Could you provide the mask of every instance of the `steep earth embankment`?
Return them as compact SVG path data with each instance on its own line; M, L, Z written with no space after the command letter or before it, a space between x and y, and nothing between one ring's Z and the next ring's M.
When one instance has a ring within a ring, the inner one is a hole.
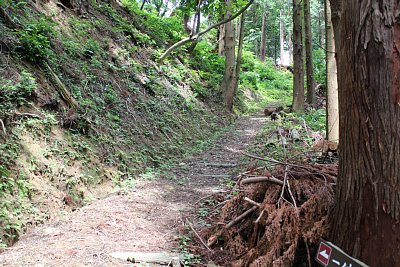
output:
M178 158L191 153L194 148L199 148L229 122L229 117L218 111L218 90L219 76L201 73L209 79L203 79L199 71L192 69L184 58L159 66L155 62L159 48L164 48L167 42L175 42L183 31L181 23L173 18L160 20L145 14L134 14L117 1L92 1L88 4L78 6L77 1L0 1L0 10L0 166L0 248L12 244L25 228L55 219L108 194L116 187L129 188L135 185L137 178L147 178L160 175L157 170L166 169Z
M187 223L186 217L201 227L202 213L198 206L201 201L225 189L226 183L231 183L236 173L235 168L242 169L241 152L246 149L262 126L266 118L260 114L253 116L241 118L206 151L195 155L179 164L164 175L162 179L153 181L142 181L133 189L115 194L84 207L60 220L40 226L24 235L20 241L0 255L0 266L127 266L130 262L110 256L116 252L178 252L179 236Z

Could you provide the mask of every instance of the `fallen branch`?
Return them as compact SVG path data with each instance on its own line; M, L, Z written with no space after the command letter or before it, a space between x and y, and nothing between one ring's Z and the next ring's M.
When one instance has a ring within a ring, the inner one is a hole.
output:
M253 222L256 224L258 224L264 214L265 210L262 210L259 216L256 220L256 221Z
M245 197L244 200L245 201L253 205L254 206L258 206L256 207L261 208L261 204L256 202L252 200L247 197Z
M266 182L270 182L279 185L283 186L285 184L282 181L274 177L258 176L260 177L254 177L245 179L241 181L241 185L249 184L253 183Z
M186 44L187 43L195 41L202 35L219 26L227 23L241 15L254 1L255 0L250 0L249 3L240 10L234 15L226 19L212 25L206 29L194 35L190 35L189 37L182 40L176 43L166 50L162 56L161 54L160 60L159 58L158 63L162 63L169 54L176 49Z
M276 164L284 165L289 166L297 167L301 168L305 168L306 167L294 164L282 162L271 158L265 157L261 157L249 154L245 152L242 152L240 153L251 158L260 160L270 162Z
M4 135L7 136L6 128L5 127L4 123L2 119L0 119L0 124L1 124Z
M233 220L224 227L227 229L228 229L234 226L240 222L242 220L249 216L255 211L259 208L256 206L254 206L248 210Z
M192 225L190 221L186 218L186 220L188 224L191 229L195 234L203 245L210 251L213 251L210 248L203 240L200 236L195 230Z
M78 108L78 104L72 96L70 92L69 92L67 88L64 84L54 72L51 68L47 63L44 63L44 67L46 68L50 75L50 79L53 84L62 97L68 104L71 108L77 109Z
M12 29L21 29L21 27L13 21L13 20L9 15L5 9L1 8L0 9L0 18L3 18L4 22L6 26Z

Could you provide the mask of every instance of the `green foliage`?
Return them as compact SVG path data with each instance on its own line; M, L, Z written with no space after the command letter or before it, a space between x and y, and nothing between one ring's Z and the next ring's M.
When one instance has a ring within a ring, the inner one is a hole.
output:
M40 62L54 55L53 54L51 47L50 39L55 36L55 32L53 28L53 22L50 20L43 17L33 22L27 23L23 29L16 32L19 39L20 44L17 46L16 50L20 56L24 59L34 62Z
M127 7L134 17L138 20L141 27L142 32L146 34L152 38L158 46L163 46L166 42L170 41L172 43L179 41L184 35L184 31L181 20L177 16L163 17L159 17L157 13L143 11L138 8L136 1L128 0L123 0L122 2L125 7Z
M195 49L193 54L194 56L192 65L195 69L199 69L203 71L218 74L223 74L225 65L225 61L224 57L217 55L214 50L214 46L209 42L203 40L198 43Z
M314 72L315 80L319 83L325 85L326 85L326 59L325 52L324 50L320 48L313 51L313 53L314 59L313 57L314 63Z
M181 254L183 254L183 265L186 267L195 265L200 263L200 261L199 257L194 255L189 251L188 247L191 240L191 237L187 236L188 235L184 235L180 237L179 249L180 249Z
M84 45L82 49L82 52L85 57L89 59L93 58L94 56L103 55L104 55L104 51L102 50L100 45L97 41L92 38L89 38Z
M259 61L251 52L244 51L243 68L240 77L239 90L236 103L236 108L243 112L253 112L256 110L271 104L290 105L292 98L292 74L287 71L277 70L270 60L266 60L264 63Z
M15 241L24 226L25 222L21 215L31 212L29 211L30 205L25 203L25 201L30 195L31 186L26 179L26 175L22 172L15 178L11 178L11 173L8 168L13 164L19 153L19 147L16 143L16 140L11 140L3 144L0 145L0 153L3 157L0 157L0 247L6 247L11 242Z
M296 114L296 117L301 120L304 120L307 124L313 131L317 131L324 132L326 128L326 110L324 109L310 109L303 113Z
M32 93L37 87L36 81L32 74L24 70L19 74L21 75L19 81L13 84L13 81L7 80L3 85L0 81L0 101L2 104L0 108L0 114L9 112L9 111L26 103L27 99L31 97Z

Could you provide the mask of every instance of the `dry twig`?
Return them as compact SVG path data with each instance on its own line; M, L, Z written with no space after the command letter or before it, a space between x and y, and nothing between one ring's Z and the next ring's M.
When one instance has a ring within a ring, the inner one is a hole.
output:
M255 211L259 208L256 206L254 206L239 216L237 217L225 226L226 229L228 229L232 227L238 223L242 220L249 216Z
M188 224L191 229L195 234L203 245L210 251L213 251L210 248L203 240L200 236L195 230L192 225L190 221L186 218L186 220Z
M245 201L253 205L254 206L258 206L256 207L261 208L261 204L256 202L252 200L247 197L245 197L244 200Z

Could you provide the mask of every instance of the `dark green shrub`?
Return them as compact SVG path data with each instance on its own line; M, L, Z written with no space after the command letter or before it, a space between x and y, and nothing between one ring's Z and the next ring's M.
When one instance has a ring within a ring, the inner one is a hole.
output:
M20 43L17 47L16 50L20 56L24 59L34 62L40 62L49 57L52 56L52 52L50 44L50 38L54 36L55 33L53 27L53 23L49 20L45 18L41 18L36 21L26 24L25 28L16 32Z

